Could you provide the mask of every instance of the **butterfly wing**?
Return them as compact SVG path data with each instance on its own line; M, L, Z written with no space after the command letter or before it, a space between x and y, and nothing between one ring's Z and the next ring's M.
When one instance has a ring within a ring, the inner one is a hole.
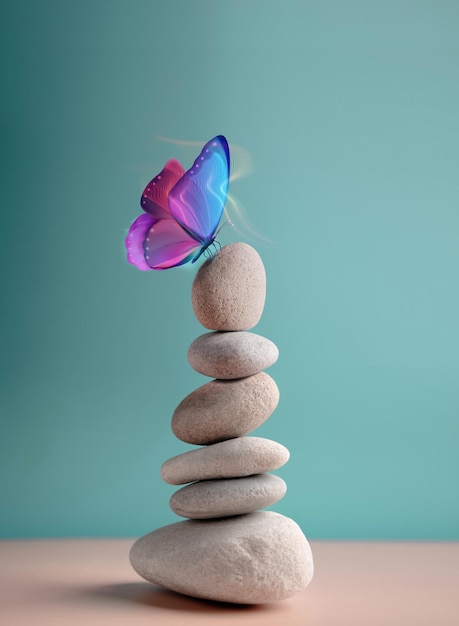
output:
M187 234L181 226L173 219L156 219L147 214L141 214L131 226L125 241L128 262L134 265L141 270L154 270L166 269L186 263L193 258L202 245Z
M139 269L143 271L152 269L151 268L146 261L144 254L144 242L148 232L155 223L157 221L148 214L144 213L137 217L131 226L125 240L125 244L127 252L127 258L128 262L134 265Z
M178 181L171 190L168 197L169 208L172 215L188 234L199 242L203 247L209 245L213 240L222 215L227 196L230 167L229 147L225 137L220 135L209 141L204 147L192 166Z
M144 190L141 197L141 206L143 210L154 218L159 219L167 219L172 217L169 210L168 201L168 195L171 190L182 177L185 171L182 165L175 159L171 159L166 164L161 172L151 180Z
M151 180L144 190L141 197L141 207L146 212L137 217L131 226L125 241L128 262L132 263L140 270L156 269L156 265L167 264L170 255L174 265L184 263L190 254L189 250L197 247L198 243L187 236L171 215L168 204L168 194L185 172L181 164L173 159L168 161L161 172ZM147 245L149 249L147 258Z
M184 264L193 258L201 246L196 240L186 233L178 223L170 219L165 219L154 222L147 232L143 244L144 255L145 261L150 269L161 270Z

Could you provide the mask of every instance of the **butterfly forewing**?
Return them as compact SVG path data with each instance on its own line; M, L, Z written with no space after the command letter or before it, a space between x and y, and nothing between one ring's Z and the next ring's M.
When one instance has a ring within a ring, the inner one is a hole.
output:
M151 180L144 190L141 197L141 206L144 211L156 219L162 219L171 218L168 202L168 197L171 190L182 177L185 171L182 165L175 159L171 159L166 164L161 172Z
M171 214L184 229L203 246L212 242L222 215L227 196L230 164L229 159L229 149L226 139L222 136L217 136L206 144L191 168L187 171L169 192L169 206Z

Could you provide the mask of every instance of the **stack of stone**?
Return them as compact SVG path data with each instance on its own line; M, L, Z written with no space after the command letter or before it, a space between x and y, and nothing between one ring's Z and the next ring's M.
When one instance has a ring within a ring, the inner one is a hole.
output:
M278 404L279 392L274 380L263 371L277 360L278 348L267 339L249 331L260 319L265 304L266 282L264 266L257 252L245 243L228 245L200 268L193 283L192 304L197 319L206 328L213 331L200 336L190 346L187 359L195 370L214 379L195 390L179 404L172 417L172 431L181 440L201 447L167 460L161 468L161 477L171 485L188 484L171 495L170 506L175 513L190 519L158 529L139 539L131 550L131 562L135 570L144 578L165 587L192 596L235 603L265 603L283 599L305 588L312 578L313 566L309 545L301 530L294 521L277 513L259 510L274 504L286 494L286 483L277 476L267 473L282 466L289 458L289 451L277 442L247 435L267 420Z

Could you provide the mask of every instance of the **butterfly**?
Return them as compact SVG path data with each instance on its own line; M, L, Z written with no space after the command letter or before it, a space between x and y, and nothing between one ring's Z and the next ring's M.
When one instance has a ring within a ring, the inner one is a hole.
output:
M187 172L175 158L168 161L161 172L150 181L141 196L141 207L144 212L132 223L125 241L127 252L127 260L141 270L162 270L181 265L189 261L193 263L214 243L217 230L224 208L228 191L230 168L229 146L224 136L220 135L207 142L191 168Z

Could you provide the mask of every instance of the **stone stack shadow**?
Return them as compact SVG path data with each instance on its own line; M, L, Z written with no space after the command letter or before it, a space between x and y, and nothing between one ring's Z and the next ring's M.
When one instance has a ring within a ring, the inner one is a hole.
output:
M214 379L189 394L176 408L171 423L173 432L180 440L200 447L167 460L161 467L161 477L171 485L184 485L170 498L170 507L178 515L189 519L159 529L139 539L132 548L130 556L133 567L144 578L165 587L191 596L236 603L264 603L284 599L304 589L313 577L313 562L309 545L300 528L293 520L274 512L259 510L277 503L286 494L286 484L281 478L268 472L278 469L289 460L289 452L283 445L265 438L247 436L269 418L279 402L279 391L273 379L263 371L278 359L278 349L270 340L248 331L258 323L263 311L266 292L266 278L263 264L257 252L245 243L227 245L212 259L203 264L197 273L192 290L193 310L199 322L211 331L198 337L188 349L188 362L197 371Z

